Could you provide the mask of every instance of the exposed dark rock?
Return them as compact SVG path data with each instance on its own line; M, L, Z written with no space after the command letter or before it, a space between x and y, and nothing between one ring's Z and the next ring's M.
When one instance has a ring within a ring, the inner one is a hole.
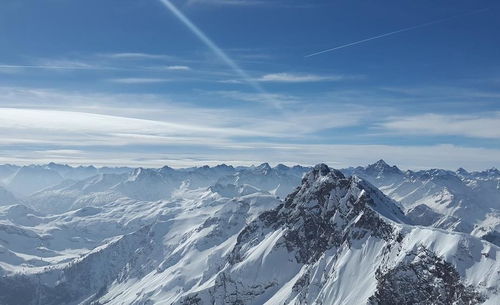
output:
M500 232L496 231L492 231L490 232L489 232L483 236L482 235L482 239L483 239L492 243L498 246L500 246Z
M275 209L261 214L259 218L247 226L238 237L237 244L232 253L230 260L234 263L241 259L239 251L242 244L247 243L257 243L261 234L256 231L274 230L284 228L283 242L287 249L296 253L296 261L303 264L315 262L327 249L338 246L353 239L362 239L369 233L383 239L394 239L392 226L383 221L373 209L376 205L375 200L387 200L391 206L391 201L375 190L369 185L358 178L352 177L347 178L339 171L328 168L325 164L319 164L303 178L301 185L285 199L284 204L279 206ZM402 212L394 206L395 212L402 216ZM384 198L375 198L379 196Z
M430 251L420 247L416 252L410 254L406 257L405 261L391 270L385 271L379 269L376 276L378 281L376 293L369 300L369 305L463 305L472 305L484 302L482 296L472 287L468 287L461 283L460 276L454 267L449 263L438 257Z

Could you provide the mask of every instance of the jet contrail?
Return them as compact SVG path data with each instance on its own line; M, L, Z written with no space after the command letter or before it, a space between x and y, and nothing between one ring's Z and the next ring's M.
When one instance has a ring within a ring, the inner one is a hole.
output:
M382 34L372 37L357 41L332 48L313 53L305 56L306 58L333 51L360 44L373 40L385 37L404 32L409 31L416 29L421 28L440 23L453 19L460 17L479 13L488 9L486 8L467 13L453 16L446 18L433 21L418 25L401 29L394 31Z
M192 31L194 35L198 37L210 50L225 63L253 88L260 93L266 94L265 90L257 83L242 69L219 47L204 33L168 0L160 0L178 19Z

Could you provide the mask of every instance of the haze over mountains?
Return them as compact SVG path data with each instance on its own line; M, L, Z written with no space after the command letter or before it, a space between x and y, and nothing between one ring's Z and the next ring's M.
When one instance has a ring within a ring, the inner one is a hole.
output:
M500 171L493 169L477 172L439 170L404 171L381 160L368 166L335 170L323 164L312 167L261 164L250 167L219 166L175 169L73 167L57 164L22 166L0 165L0 304L331 304L499 304L500 298Z

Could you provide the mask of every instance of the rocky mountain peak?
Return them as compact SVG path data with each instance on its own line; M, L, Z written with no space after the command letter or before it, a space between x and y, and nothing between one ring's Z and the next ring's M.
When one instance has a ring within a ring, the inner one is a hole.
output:
M270 167L269 163L263 163L256 167L256 170L263 171L267 171L271 170L271 165Z
M337 186L346 185L348 182L343 174L339 170L331 169L325 164L317 164L310 172L306 174L302 180L302 184L292 193L285 199L285 206L294 207L298 205L303 207L307 206L312 207L318 204L324 207L328 199L331 191Z
M130 178L128 179L132 181L136 180L143 175L144 175L144 168L140 167L135 169L130 173Z
M343 179L346 177L338 170L329 168L326 164L322 163L314 166L312 170L310 171L305 175L302 184L306 181L313 181L317 180L322 177L326 177L320 180L322 180L322 181L330 179L333 180L339 179Z
M379 160L372 165L380 168L389 167L391 167L382 159Z
M129 181L149 181L153 180L154 181L161 180L162 178L160 173L155 170L151 169L143 168L137 168L130 174Z
M235 168L231 165L228 165L224 163L217 165L213 168L218 169L233 169Z
M331 169L326 164L318 164L308 173L304 177L300 186L285 199L284 208L315 211L323 215L327 215L342 210L355 209L357 214L367 207L375 211L385 217L397 222L408 222L403 213L395 203L375 187L365 180L356 176L346 177L339 170Z
M493 167L485 171L489 174L493 176L500 176L500 170L499 170L495 167Z
M392 238L392 226L384 220L382 216L398 221L405 218L403 213L386 197L365 181L355 176L347 178L338 170L330 169L326 164L318 164L304 177L300 186L286 198L284 204L271 211L263 213L257 221L247 227L238 238L241 244L252 237L258 227L275 229L284 228L285 232L283 237L288 249L296 251L296 260L302 263L314 261L325 251L332 247L338 246L353 239L360 239L367 235L373 235L383 239ZM233 259L238 260L238 247L235 248Z
M320 163L315 166L314 167L311 173L316 175L318 174L322 176L325 176L332 172L330 168L325 164L324 163Z
M280 163L281 164L279 164L274 168L277 170L281 171L285 171L290 169L289 167L285 165Z
M384 161L384 160L381 159L379 160L373 164L368 165L365 169L367 173L368 173L372 175L391 174L402 174L401 170L396 166L391 166Z
M466 170L464 168L460 167L461 168L457 169L456 173L459 175L464 176L469 176L470 173Z

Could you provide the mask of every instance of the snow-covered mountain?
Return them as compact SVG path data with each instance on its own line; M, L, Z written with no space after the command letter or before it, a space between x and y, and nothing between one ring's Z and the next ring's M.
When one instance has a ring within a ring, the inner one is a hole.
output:
M498 255L499 248L470 236L413 226L395 204L367 182L356 177L346 178L339 171L331 170L325 165L320 165L304 178L301 186L288 196L284 203L272 210L263 213L239 234L236 243L227 257L227 262L221 270L205 282L198 283L191 292L176 300L174 304L419 304L474 304L486 301L493 305L500 300L498 288L500 284L499 265L495 259L487 258L490 254Z
M500 172L496 169L470 173L463 169L452 171L437 169L414 171L409 170L404 172L400 170L395 166L390 166L382 160L364 167L351 168L342 171L348 175L356 175L369 181L390 197L402 205L408 217L417 224L472 234L500 245Z
M13 194L6 189L4 187L0 186L0 205L7 205L17 203L18 200L17 199Z
M179 273L186 273L181 277L187 282L192 281L191 276L203 277L202 270L197 270L195 261L200 259L199 263L213 255L212 259L231 245L242 228L264 210L277 206L280 202L271 194L246 187L235 187L237 196L226 197L213 188L202 188L195 190L185 190L180 197L175 195L170 200L154 202L120 199L98 207L87 207L57 215L45 216L22 205L4 207L0 212L0 218L3 225L0 235L2 246L0 253L0 264L3 276L0 280L0 304L87 304L114 283L142 280L148 281L144 276L149 273L171 278L174 283L179 280L180 274L162 273L169 265L179 263ZM123 304L129 303L127 296ZM150 282L151 288L157 284Z
M17 196L25 196L61 182L63 178L59 173L44 166L33 165L29 166L25 166L21 167L8 177L3 180L6 188Z
M25 197L54 186L66 180L80 181L100 174L117 174L128 173L133 170L129 168L109 168L105 167L97 169L93 166L83 166L73 167L66 165L52 163L45 165L32 165L26 166L4 165L0 165L0 186L4 187L19 197Z
M1 165L0 166L0 184L3 184L5 179L9 177L15 173L20 167L15 165L5 164Z
M251 186L274 195L284 197L298 185L303 175L309 168L299 166L289 167L280 164L272 169L267 163L256 167L243 167L235 168L224 164L212 167L207 166L183 169L174 169L166 166L158 169L143 168L129 169L97 169L93 167L81 167L73 168L66 165L52 164L36 167L37 171L44 173L55 173L62 177L54 180L46 179L43 183L38 181L40 174L28 179L27 184L36 186L22 188L22 179L15 174L9 180L16 178L15 192L23 199L23 203L36 210L45 213L60 213L87 206L99 206L111 201L123 198L146 201L168 200L177 192L189 189L205 188L210 186L221 185ZM89 177L81 173L92 173L95 169L98 173ZM16 172L27 170L23 166ZM5 187L8 189L13 185L9 184Z
M306 168L279 166L271 168L267 163L257 167L237 168L225 166L176 170L166 167L159 169L137 169L120 172L102 173L82 179L68 179L22 199L21 204L0 206L0 304L95 304L324 304L500 304L500 247L469 234L440 229L434 226L416 225L414 215L403 211L413 205L389 198L372 184L386 180L395 185L410 177L424 177L424 172L403 172L380 162L368 168L350 169L366 175L370 180L344 174L323 164L316 166L301 178L283 201L276 197ZM464 173L459 174L469 184L480 179L489 182L474 187L490 189L494 173ZM448 183L453 186L455 178L447 178Z
M269 191L279 197L283 198L295 188L300 182L303 176L311 168L299 166L290 167L280 164L273 168L267 163L264 163L256 167L245 168L237 171L231 175L225 176L218 180L218 184L231 184L240 185L245 184L252 185L260 189Z

